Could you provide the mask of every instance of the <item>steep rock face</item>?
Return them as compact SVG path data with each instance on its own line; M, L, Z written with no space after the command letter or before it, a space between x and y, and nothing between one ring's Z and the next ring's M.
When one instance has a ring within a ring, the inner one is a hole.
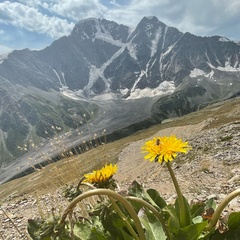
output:
M151 114L152 118L156 120L154 121L160 122L166 119L175 117L179 117L194 111L196 111L207 106L208 104L220 101L224 99L228 99L234 96L239 96L240 92L240 81L236 76L231 74L226 73L220 75L217 84L216 81L204 76L200 76L193 78L188 77L184 79L181 85L179 85L171 95L164 96L160 98L152 105Z
M136 114L133 119L129 117L129 111L122 110L121 127L127 127L122 123L126 122L130 125L140 122L156 122L172 116L178 116L195 110L210 102L217 101L239 95L240 69L240 45L221 36L207 37L201 37L181 32L176 28L167 26L155 17L144 17L134 29L108 20L92 18L80 21L75 26L69 36L65 36L55 41L51 45L40 51L32 51L28 49L14 51L0 60L0 163L3 165L23 154L22 150L18 148L19 144L28 146L31 139L39 142L54 135L53 127L58 127L59 134L79 127L79 121L88 120L94 117L100 104L105 107L109 105L106 100L102 105L100 100L107 94L123 100L116 103L125 105L128 100L130 112ZM149 101L148 111L140 99L138 109L144 112L135 113L136 101L129 102L139 92L138 96L147 96L152 91L160 91L166 95L168 83L174 84L175 92L171 95ZM107 122L116 120L118 113L112 113ZM104 120L101 111L97 115L96 125L98 119ZM70 94L72 98L67 100L63 95ZM118 126L112 126L113 131L117 131ZM87 119L83 119L83 114L87 115ZM93 115L89 114L93 110Z
M239 51L240 51L239 47L236 43L229 41L222 41L220 36L208 37L200 37L193 35L189 33L185 33L176 43L168 54L164 60L167 66L167 71L169 74L173 74L173 78L177 85L187 76L190 74L191 70L195 69L200 69L206 73L209 73L216 68L220 67L224 68L230 66L235 68L239 68ZM228 71L227 69L224 70Z
M48 47L40 51L31 51L26 49L21 51L13 51L0 65L0 75L12 82L27 86L33 86L45 90L52 89L57 90L63 86L75 91L80 90L82 94L89 97L108 92L116 92L120 93L127 89L130 93L136 89L143 89L147 87L154 88L158 87L161 82L166 81L174 81L176 86L180 84L194 69L202 70L205 74L209 74L217 68L229 68L239 69L239 58L240 46L237 44L223 37L218 36L210 37L201 37L193 35L189 33L182 34L176 28L167 26L155 17L144 17L134 29L103 19L88 19L80 21L76 24L69 36L65 36L55 41ZM214 72L210 75L213 76Z
M18 84L25 87L29 86L33 86L40 89L47 91L49 88L58 89L59 85L56 78L54 73L47 63L41 60L38 56L38 51L31 51L27 49L22 50L14 51L8 55L8 58L4 59L0 66L0 75L3 79L8 81L12 84Z

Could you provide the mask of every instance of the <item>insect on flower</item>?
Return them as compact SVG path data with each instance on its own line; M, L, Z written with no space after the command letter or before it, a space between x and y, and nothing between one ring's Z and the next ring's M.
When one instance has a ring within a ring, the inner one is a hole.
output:
M180 139L179 139L174 135L170 136L155 137L151 140L148 140L142 147L142 152L147 154L143 157L146 159L150 159L148 160L158 162L161 164L164 162L168 162L171 161L176 158L176 156L180 153L184 153L186 154L190 149L191 151L191 146L187 144L189 142L185 142Z
M159 138L156 140L156 145L159 146L161 142ZM158 162L158 159L160 155L157 155L154 160L154 162Z

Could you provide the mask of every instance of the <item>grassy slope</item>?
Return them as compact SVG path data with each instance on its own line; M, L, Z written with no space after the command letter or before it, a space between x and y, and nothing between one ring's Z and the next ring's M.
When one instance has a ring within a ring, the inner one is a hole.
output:
M153 126L148 129L140 131L130 136L111 143L105 144L99 143L100 146L92 149L80 155L70 157L49 165L34 173L19 179L0 185L0 199L3 199L12 193L19 195L31 193L35 191L47 193L51 192L68 183L75 182L85 173L90 171L99 166L101 166L108 162L117 162L118 155L125 146L130 143L150 136L162 129L199 123L208 118L215 118L214 125L208 125L208 128L218 127L226 123L236 121L240 122L240 98L236 98L227 101L214 104L199 111L187 115L180 118L172 119L165 122L165 123Z

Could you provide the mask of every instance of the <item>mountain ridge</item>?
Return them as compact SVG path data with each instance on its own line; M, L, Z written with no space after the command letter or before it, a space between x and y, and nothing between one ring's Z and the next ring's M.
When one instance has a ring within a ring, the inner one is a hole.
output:
M51 140L55 133L51 127L58 128L57 134L71 133L92 119L101 133L108 126L110 133L116 131L127 131L128 127L141 121L143 129L147 126L149 119L152 124L158 123L169 117L179 116L194 111L210 103L227 99L240 94L240 45L221 36L205 37L196 36L190 33L184 33L159 21L156 17L144 17L134 29L105 19L92 18L79 21L75 26L69 36L62 37L44 49L39 51L26 49L11 52L0 61L0 151L0 172L8 165L26 153L18 150L34 141L39 143ZM117 111L108 110L108 117L103 114L110 106Z

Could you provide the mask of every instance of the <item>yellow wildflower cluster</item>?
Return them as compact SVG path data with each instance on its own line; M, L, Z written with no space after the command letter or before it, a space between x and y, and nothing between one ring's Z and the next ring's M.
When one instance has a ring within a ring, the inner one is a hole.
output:
M155 137L151 140L147 141L145 144L142 148L143 153L147 153L147 155L143 158L151 160L152 161L157 161L162 164L164 160L166 162L171 161L176 157L178 153L186 153L192 148L190 147L192 146L188 145L188 142L184 142L180 139L179 139L174 135L168 137L167 136L159 137Z
M116 163L115 165L111 164L107 165L106 165L102 168L98 170L95 170L92 172L84 175L85 179L84 182L88 182L90 183L99 185L103 187L107 185L111 179L114 174L116 173L117 169L118 169Z

